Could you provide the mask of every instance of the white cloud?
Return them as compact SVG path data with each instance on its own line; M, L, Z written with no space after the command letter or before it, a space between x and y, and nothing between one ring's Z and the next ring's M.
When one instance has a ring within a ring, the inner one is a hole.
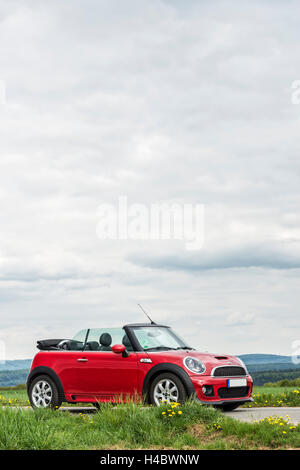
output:
M136 302L146 303L154 317L171 323L195 345L220 351L289 353L298 323L299 231L299 141L300 107L291 104L291 83L299 77L299 6L297 2L253 2L247 6L232 1L222 2L121 0L51 1L37 4L31 0L0 1L0 78L6 83L6 103L0 106L0 275L1 334L7 339L7 354L11 357L31 356L35 340L46 334L65 334L90 324L124 323L141 319ZM124 193L132 203L149 203L173 200L206 204L206 241L204 249L193 257L180 243L157 242L145 243L99 241L96 236L97 208L103 202L114 204ZM202 260L215 269L201 270ZM245 319L240 328L233 324L240 318Z

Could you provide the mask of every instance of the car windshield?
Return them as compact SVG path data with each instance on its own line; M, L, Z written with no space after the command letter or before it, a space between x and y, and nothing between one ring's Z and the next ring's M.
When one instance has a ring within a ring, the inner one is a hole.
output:
M192 349L168 327L152 326L137 326L132 328L136 338L141 346L145 351L173 350L182 349Z

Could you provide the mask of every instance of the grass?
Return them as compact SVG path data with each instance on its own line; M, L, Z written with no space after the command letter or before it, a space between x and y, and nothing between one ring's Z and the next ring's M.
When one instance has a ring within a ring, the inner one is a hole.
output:
M108 404L103 405L100 412L91 415L83 414L74 415L66 411L38 410L34 412L8 408L0 409L0 449L187 449L245 449L300 448L300 426L296 427L289 425L287 417L255 423L243 423L232 419L212 408L205 407L193 402L187 402L186 404L172 408L168 406L158 408L154 407L143 407L132 403L122 404L115 407Z
M26 384L17 384L19 385L11 386L4 387L2 386L0 387L0 391L5 390L26 390Z
M0 407L3 406L30 406L26 389L22 389L11 387L5 388L0 389ZM81 404L69 404L63 403L63 406L69 406L74 407L83 405L84 406L93 406L87 403Z
M175 449L245 449L300 448L300 426L296 427L290 424L287 416L269 418L257 423L245 423L234 420L214 409L189 402L181 406L167 407L144 407L131 403L114 407L108 404L102 405L100 413L88 414L72 414L66 411L39 410L33 411L10 408L18 406L29 406L26 389L0 389L0 449L136 449L140 448ZM300 406L300 390L293 387L283 387L254 387L255 403L249 406Z
M26 390L22 390L11 388L6 389L2 388L1 390L0 388L0 406L25 406L29 405L28 398L28 396Z
M269 387L271 386L266 387L262 386L263 387L254 387L253 395L254 403L246 403L244 407L294 407L300 406L300 388L288 387L277 387L279 386Z
M264 386L257 386L255 387L254 388L254 393L262 393L273 394L277 394L277 395L285 392L289 392L294 390L297 388L299 389L299 387L282 387Z

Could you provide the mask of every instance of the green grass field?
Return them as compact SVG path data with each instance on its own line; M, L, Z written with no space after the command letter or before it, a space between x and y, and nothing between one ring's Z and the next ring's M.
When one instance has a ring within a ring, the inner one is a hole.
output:
M28 402L28 398L26 390L4 389L0 389L0 405L5 406L11 406L9 405L18 406L25 406L29 404Z
M72 414L67 411L37 410L33 413L28 409L18 409L18 406L29 407L26 390L2 389L0 393L0 449L201 449L271 449L300 448L300 425L296 427L290 424L287 417L272 418L256 423L243 423L232 419L214 408L202 406L196 403L188 402L182 406L148 407L131 404L114 406L102 404L100 412L90 414ZM250 406L300 406L300 390L293 387L254 387L255 404Z
M258 393L262 393L273 394L277 395L281 393L290 392L296 389L296 387L288 387L290 386L282 387L262 386L255 386L254 389L254 394ZM300 388L298 387L297 387L298 389Z
M24 390L16 390L12 388L10 389L2 389L4 388L0 389L0 406L12 407L17 406L23 406L21 407L28 406L29 408L30 404L28 398L27 392L24 388ZM71 407L80 406L87 406L89 407L93 405L91 405L87 403L83 404L69 404L65 403L61 406L73 406Z
M277 387L279 386L269 387L262 386L260 387L254 387L253 393L254 403L248 403L242 406L247 407L293 407L300 406L300 389L293 387Z
M0 449L271 449L300 448L300 426L293 426L289 423L287 418L268 420L258 423L243 423L232 419L212 408L202 406L194 402L189 402L181 406L151 407L143 407L131 403L117 406L105 405L101 407L101 411L93 414L72 414L67 411L38 410L34 412L6 407L0 410Z

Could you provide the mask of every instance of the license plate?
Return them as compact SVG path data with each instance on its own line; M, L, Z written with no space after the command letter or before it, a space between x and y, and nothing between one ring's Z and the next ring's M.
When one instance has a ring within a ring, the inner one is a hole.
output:
M227 383L227 387L231 388L232 387L239 387L246 386L247 384L247 380L245 379L228 379Z

